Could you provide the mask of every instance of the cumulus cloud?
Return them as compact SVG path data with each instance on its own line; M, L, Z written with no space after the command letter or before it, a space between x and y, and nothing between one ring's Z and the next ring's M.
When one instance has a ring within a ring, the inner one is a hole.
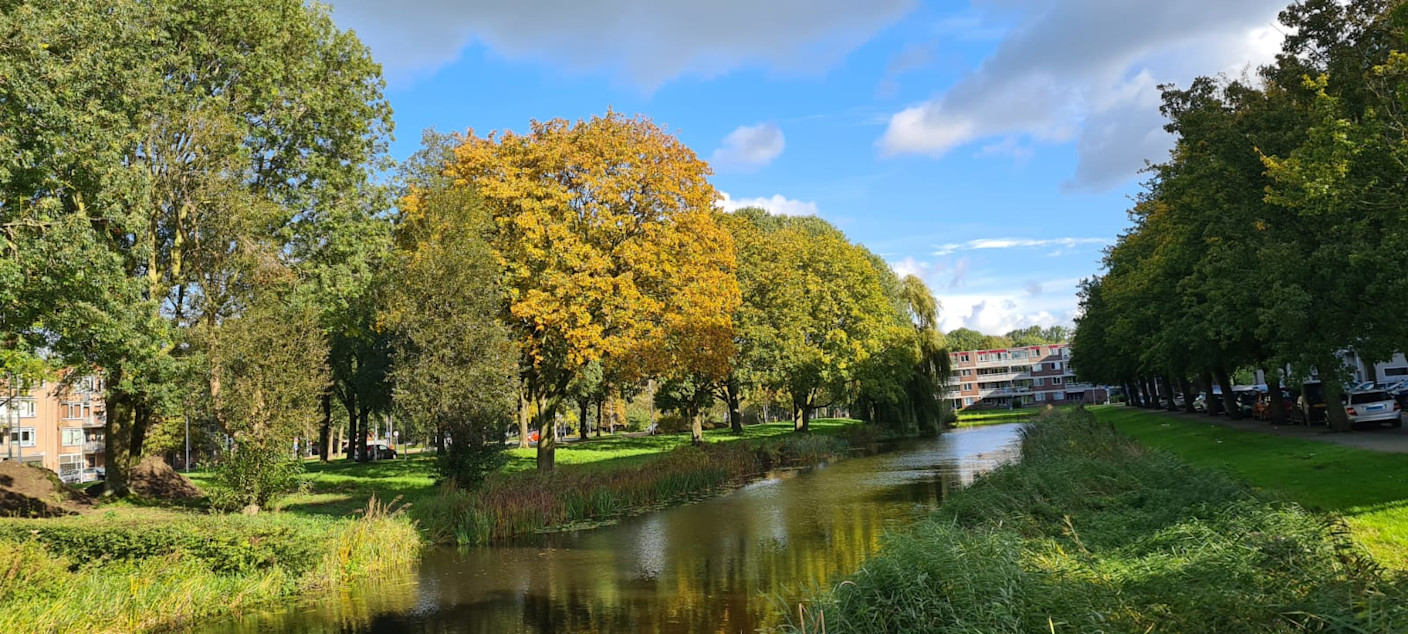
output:
M721 145L713 154L711 162L718 168L729 170L753 170L768 164L781 155L785 147L785 140L782 131L776 125L764 123L756 125L738 127L724 138Z
M726 212L732 212L742 208L755 207L764 209L774 214L791 216L818 215L818 209L815 202L806 202L787 198L779 194L769 197L747 198L734 199L726 192L720 192L721 199L716 203L718 207Z
M382 0L333 0L335 18L342 27L355 29L386 68L393 81L428 73L456 59L465 46L477 42L508 59L544 62L576 71L605 71L613 77L650 89L680 75L715 76L741 66L761 66L795 72L822 71L912 9L916 0L687 0L597 0L589 3L572 0L517 0L513 2L422 0L415 2L386 2Z
M1127 182L1147 160L1160 160L1172 142L1160 128L1158 83L1188 83L1194 75L1239 71L1247 66L1271 61L1281 39L1273 23L1285 0L1178 0L975 0L975 9L991 23L1015 17L1015 22L989 57L941 96L893 114L879 144L885 154L913 153L939 155L976 141L1013 138L1042 143L1076 142L1080 160L1068 188L1098 191Z
M970 328L986 334L1000 335L1015 329L1036 325L1043 327L1057 325L1072 326L1077 313L1076 279L1031 280L1022 285L1009 288L998 287L981 293L938 292L938 297L945 309L941 317L941 326L946 332L958 328Z
M1101 245L1110 243L1109 238L1088 238L1063 237L1047 239L1004 238L970 240L965 243L949 243L936 246L933 254L937 256L949 255L959 251L1022 248L1039 248L1057 246L1064 247L1068 249L1083 245Z
M897 262L889 262L890 266L897 276L902 278L911 275L923 278L932 267L930 263L916 260L912 257L908 256Z

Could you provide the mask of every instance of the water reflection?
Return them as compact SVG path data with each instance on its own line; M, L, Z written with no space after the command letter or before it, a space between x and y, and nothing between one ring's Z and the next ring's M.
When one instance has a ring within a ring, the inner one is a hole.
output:
M412 578L385 578L323 600L215 625L201 631L235 634L258 632L439 632L750 632L778 623L776 600L795 601L812 588L830 586L852 572L878 548L882 533L936 506L951 491L972 482L975 476L1015 457L1016 424L956 431L935 439L906 443L888 452L798 471L779 472L722 497L629 519L617 525L572 533L539 536L511 545L466 550L438 549L430 552Z

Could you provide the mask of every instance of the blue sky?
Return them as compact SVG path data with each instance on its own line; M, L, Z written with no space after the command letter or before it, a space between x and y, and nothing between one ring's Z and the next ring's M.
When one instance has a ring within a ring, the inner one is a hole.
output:
M890 261L897 271L922 275L942 303L944 330L966 326L994 335L1028 325L1069 324L1076 313L1076 282L1097 272L1101 250L1121 232L1145 160L1162 161L1171 142L1160 126L1157 85L1170 82L1185 84L1197 74L1239 73L1272 57L1282 37L1275 20L1283 0L932 0L518 0L514 2L333 0L333 16L340 26L356 30L384 66L397 129L392 151L398 160L416 151L421 130L525 130L530 119L581 118L604 112L642 113L668 128L713 165L724 206L761 205L780 213L818 214Z

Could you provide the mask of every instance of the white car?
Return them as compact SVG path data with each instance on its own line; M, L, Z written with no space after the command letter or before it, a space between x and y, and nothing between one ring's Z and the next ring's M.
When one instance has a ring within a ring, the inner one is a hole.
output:
M1384 390L1367 390L1350 392L1345 410L1351 424L1373 423L1378 424L1389 423L1393 428L1402 427L1402 416L1399 403Z

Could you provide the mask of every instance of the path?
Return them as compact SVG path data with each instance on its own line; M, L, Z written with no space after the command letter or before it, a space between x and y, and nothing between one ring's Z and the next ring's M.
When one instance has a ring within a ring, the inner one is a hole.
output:
M1249 431L1337 444L1361 449L1391 453L1408 453L1408 427L1398 428L1362 428L1350 433L1331 433L1320 425L1308 426L1293 425L1275 426L1267 422L1250 419L1232 420L1225 416L1209 416L1200 413L1170 412L1162 410L1144 410L1152 413L1190 422L1206 422Z

